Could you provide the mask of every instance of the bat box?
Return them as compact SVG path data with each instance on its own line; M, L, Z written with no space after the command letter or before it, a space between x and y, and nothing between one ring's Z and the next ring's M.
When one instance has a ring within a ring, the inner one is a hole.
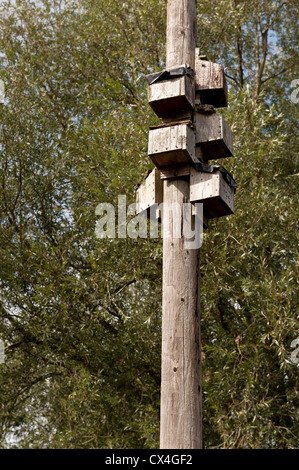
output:
M202 104L208 104L212 105L216 108L227 107L228 103L228 92L227 85L224 73L224 69L221 64L213 63L206 60L202 60L197 56L195 64L195 70L196 74L195 87L196 97L198 95Z
M158 169L166 165L173 165L190 162L195 163L198 161L195 154L195 131L190 122L184 123L181 122L177 123L166 124L149 129L148 154Z
M148 91L148 102L157 115L164 118L178 113L181 114L185 112L188 112L194 109L195 91L195 82L194 78L195 74L193 70L187 65L183 65L174 69L166 70L148 75L146 76L146 80L149 86Z
M156 82L150 85L148 89L148 101L152 109L153 109L157 116L162 117L174 114L179 112L191 110L194 108L195 88L194 79L186 75L169 80L164 80Z
M206 167L210 167L211 171L208 172L204 171L199 171L194 168L190 168L190 202L194 203L199 202L203 203L203 209L208 219L209 218L216 218L228 215L234 213L234 195L236 186L235 182L231 183L229 179L225 177L225 173L219 169L220 167L208 165L203 165Z
M196 145L201 147L203 149L205 156L208 160L233 156L233 136L231 131L223 116L215 113L211 114L205 114L197 112L195 117L196 127Z

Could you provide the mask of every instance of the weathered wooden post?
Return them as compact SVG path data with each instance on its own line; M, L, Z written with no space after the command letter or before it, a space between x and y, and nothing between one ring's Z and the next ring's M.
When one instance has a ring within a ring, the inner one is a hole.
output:
M184 203L203 203L203 226L207 227L208 219L233 214L235 185L232 177L223 167L208 164L208 160L232 156L233 152L231 132L222 116L216 114L214 108L227 106L227 88L222 65L209 63L205 56L200 56L196 47L197 27L196 0L168 0L167 7L166 67L164 71L149 75L147 79L149 86L149 103L155 112L162 120L162 124L150 129L148 153L157 168L146 179L136 192L139 210L155 216L149 209L162 201L165 206L180 208L181 237L171 230L163 236L162 341L160 428L160 449L202 449L201 343L200 326L200 251L198 247L191 249L187 247L182 225ZM168 228L177 225L177 212L168 211Z
M161 377L160 433L160 449L200 449L202 445L201 390L200 321L199 249L188 250L184 249L184 237L175 240L172 234L163 238L163 275L162 306L162 354ZM190 66L194 71L195 65L195 53L197 34L196 0L167 0L166 69L173 69L182 65ZM170 206L174 203L178 203L182 209L184 203L189 202L190 192L189 181L183 178L164 179L164 203ZM179 111L174 118L179 116Z

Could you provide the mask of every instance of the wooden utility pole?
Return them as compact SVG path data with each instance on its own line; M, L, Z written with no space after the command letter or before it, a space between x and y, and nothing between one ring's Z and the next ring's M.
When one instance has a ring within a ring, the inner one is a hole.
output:
M199 254L199 249L188 250L184 248L184 239L173 239L171 235L163 238L163 289L162 312L162 358L161 381L160 434L160 448L165 449L199 449L202 445L201 399L200 327ZM182 179L164 180L164 203L169 204L176 202L182 207L183 203L188 201L189 195L189 182Z
M167 210L169 231L164 233L166 215L162 213L163 231L163 269L162 336L161 404L160 415L160 448L165 449L202 449L201 339L200 330L200 255L198 246L187 243L183 222L184 218L184 204L197 208L196 204L201 202L203 209L203 226L207 228L208 220L234 213L234 195L236 184L231 175L221 166L208 164L209 160L233 156L232 133L222 115L216 113L215 108L227 107L227 88L223 65L209 62L205 55L200 55L196 45L197 25L196 0L168 0L167 7L166 69L147 76L149 104L162 122L159 126L150 127L148 153L156 167L145 179L137 190L138 213L146 213L148 217L160 220L156 208L161 202L170 209L178 206L181 212ZM178 217L182 229L177 231Z
M196 0L168 0L167 5L167 21L166 44L166 69L171 69L186 64L190 66L193 70L195 67L195 52L197 37L197 29Z
M162 321L162 359L161 382L160 435L160 448L167 449L200 449L202 445L201 392L200 327L199 249L188 250L184 248L184 237L175 240L172 234L163 238L163 274ZM194 69L197 27L196 29L196 0L168 0L167 11L166 68L171 69L185 64ZM183 203L189 202L190 190L190 184L188 180L177 178L163 180L164 204L179 203L182 211Z

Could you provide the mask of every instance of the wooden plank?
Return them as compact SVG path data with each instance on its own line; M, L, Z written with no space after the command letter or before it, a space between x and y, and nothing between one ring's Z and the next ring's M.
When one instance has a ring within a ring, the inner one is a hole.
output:
M190 171L190 202L202 202L204 210L208 218L214 218L229 215L234 213L234 189L230 187L219 170L212 173L208 173L196 171L193 167Z
M150 126L149 129L152 130L161 128L170 127L177 125L181 125L185 124L193 128L194 128L193 124L191 119L184 119L186 120L175 121L177 122L169 121L164 122L159 125L154 126Z
M196 112L195 118L196 126L196 145L199 145L202 149L206 158L208 159L215 159L229 157L233 155L233 137L230 129L223 116L215 113L213 114L204 114Z
M209 61L200 59L198 53L196 54L195 67L196 76L195 83L195 87L196 95L198 95L202 104L208 104L212 105L216 108L223 107L227 107L228 103L228 90L223 67L221 64L209 62Z
M188 164L180 164L182 165L166 166L161 168L160 174L161 180L167 179L180 178L185 177L189 177L190 173L190 165Z
M155 168L149 174L136 190L137 213L141 213L145 210L149 219L153 214L150 208L155 204L159 204L163 202L163 183L160 177L160 171Z
M187 110L191 110L194 108L195 90L194 77L183 76L175 78L159 81L150 85L148 89L148 101L157 116L161 117L180 112L181 113Z
M166 165L170 165L189 162L197 162L195 151L195 130L186 124L181 124L177 125L173 125L164 127L158 127L150 130L149 133L148 154L155 164L159 169Z
M162 117L163 123L171 123L172 125L178 122L178 123L184 120L194 121L193 120L193 110L189 110L187 111L183 111L179 113L179 112L176 114L171 114L168 116L166 115Z

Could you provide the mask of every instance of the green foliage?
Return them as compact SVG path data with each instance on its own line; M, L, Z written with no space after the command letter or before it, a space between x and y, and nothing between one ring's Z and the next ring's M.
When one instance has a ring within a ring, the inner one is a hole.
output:
M161 240L101 239L95 238L95 209L100 202L117 203L117 195L126 194L128 203L135 201L135 186L153 165L146 155L148 127L158 121L147 104L145 74L162 69L164 62L166 5L165 0L91 1L5 1L0 5L0 78L5 82L6 100L0 107L0 337L5 342L6 362L0 365L0 447L49 448L158 448L159 423L161 280ZM212 222L206 232L201 258L204 447L209 448L291 448L296 446L298 394L298 366L291 361L291 342L299 336L297 295L298 269L297 207L298 177L297 106L290 100L291 82L296 76L296 2L268 2L223 0L198 2L199 41L202 52L225 66L229 87L229 108L222 111L234 133L235 157L221 162L238 180L235 215Z

